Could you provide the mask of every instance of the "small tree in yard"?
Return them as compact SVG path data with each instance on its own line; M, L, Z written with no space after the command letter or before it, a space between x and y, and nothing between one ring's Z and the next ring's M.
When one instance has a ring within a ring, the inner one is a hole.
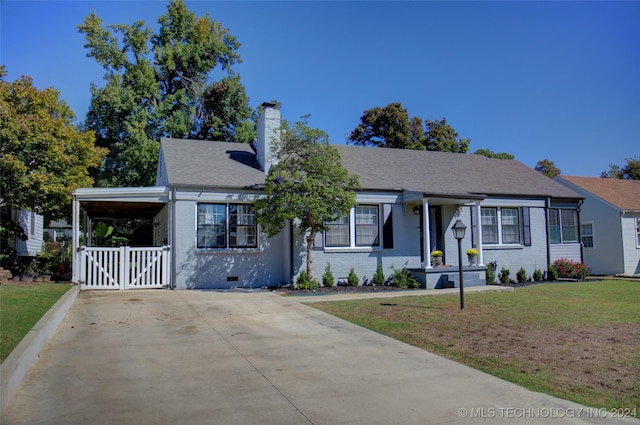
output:
M265 182L265 196L255 201L256 218L262 229L270 238L277 235L289 220L297 220L301 233L305 236L307 253L306 274L310 279L313 275L313 243L317 233L328 229L327 223L347 214L355 204L356 196L355 190L360 188L357 176L350 176L342 164L338 151L328 144L328 137L324 131L308 127L306 117L291 127L284 123L280 144L272 147L276 152L277 163L271 168Z

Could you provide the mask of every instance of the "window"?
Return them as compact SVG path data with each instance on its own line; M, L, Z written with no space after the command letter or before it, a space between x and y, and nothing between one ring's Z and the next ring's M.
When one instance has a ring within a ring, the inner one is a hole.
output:
M594 248L593 223L582 223L581 226L581 235L582 243L585 248Z
M519 227L518 208L501 208L501 219L502 241L505 244L516 244L520 243L520 234Z
M257 226L255 220L255 215L252 205L246 204L198 204L197 227L197 248L257 248Z
M378 206L358 206L355 208L356 228L356 246L379 246L379 240L378 235L379 233Z
M520 229L519 208L481 208L481 216L482 236L483 244L520 244Z
M549 232L550 242L553 244L557 244L574 242L578 242L578 228L577 211L574 209L549 209Z
M325 242L326 246L350 246L349 231L349 216L343 216L334 221L327 223L329 229L325 233Z
M359 205L351 210L349 214L327 224L329 228L325 233L325 247L371 247L380 245L380 214L378 205Z
M497 208L481 208L481 215L482 237L483 243L492 244L497 244L499 240L498 237L497 212Z
M30 212L30 235L35 235L36 231L36 217L37 217L35 212Z
M229 232L230 236L229 243L230 247L239 248L257 247L256 237L257 229L255 218L255 214L252 205L246 204L229 204L229 211L230 220Z
M640 248L640 218L639 216L636 220L636 233L637 243L637 247Z

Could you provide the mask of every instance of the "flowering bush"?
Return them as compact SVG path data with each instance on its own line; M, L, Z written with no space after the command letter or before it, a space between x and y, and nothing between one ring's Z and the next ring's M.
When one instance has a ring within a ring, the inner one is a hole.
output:
M584 280L588 273L588 268L586 264L562 258L555 261L553 264L554 269L556 270L559 278L571 278L575 279Z
M466 252L468 256L470 256L474 257L478 256L478 251L475 249L468 249Z
M441 257L443 256L443 252L439 250L434 250L434 252L433 250L431 254L432 256L433 257Z

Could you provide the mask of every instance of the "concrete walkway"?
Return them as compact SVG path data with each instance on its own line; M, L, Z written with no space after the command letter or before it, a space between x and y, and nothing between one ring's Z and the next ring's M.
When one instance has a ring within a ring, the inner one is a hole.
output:
M585 407L528 390L327 315L297 301L294 297L282 297L266 292L235 293L226 292L146 290L140 291L82 292L1 417L2 425L148 424L237 424L242 425L335 424L446 424L493 423L590 424L619 423L640 424L637 420L612 418L610 412Z

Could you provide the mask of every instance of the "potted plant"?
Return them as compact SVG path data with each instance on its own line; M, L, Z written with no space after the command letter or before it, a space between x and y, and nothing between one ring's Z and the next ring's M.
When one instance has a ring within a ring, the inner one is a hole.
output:
M442 264L442 260L443 252L440 250L435 250L431 252L433 266L437 266L441 264Z
M466 251L468 258L469 264L470 266L474 266L477 265L478 250L474 249L469 249Z

